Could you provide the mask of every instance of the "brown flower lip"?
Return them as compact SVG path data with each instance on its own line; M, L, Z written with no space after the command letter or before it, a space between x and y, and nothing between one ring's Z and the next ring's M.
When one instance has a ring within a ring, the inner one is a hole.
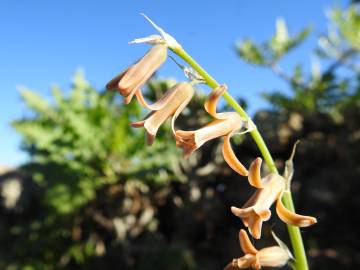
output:
M165 61L167 57L167 49L166 45L161 44L157 44L150 49L142 58L122 72L114 78L109 82L107 83L106 87L108 90L112 90L117 89L124 98L124 103L126 104L130 103L131 99L135 94L138 98L141 93L140 87L142 87L146 82L154 73Z
M233 214L241 218L245 226L249 228L249 232L254 238L259 239L261 235L262 222L269 220L271 216L270 207L276 200L276 211L280 219L284 222L288 224L300 227L306 227L315 224L317 221L315 217L299 215L288 210L282 203L281 198L286 186L286 180L278 174L272 173L261 179L260 172L261 162L261 158L258 158L250 165L248 178L250 183L258 189L245 204L243 208L231 207L231 210Z
M220 97L227 89L226 85L222 85L212 92L205 103L205 109L214 119L212 122L197 130L188 131L178 130L175 133L176 142L177 146L183 149L183 156L186 158L205 143L210 140L220 137L224 137L224 141L222 149L223 155L225 160L230 166L232 168L240 174L246 176L248 172L247 170L236 157L232 149L230 142L230 138L239 130L244 127L245 123L244 119L237 113L233 112L229 112L217 113L216 110L217 104Z
M252 268L257 270L264 266L267 267L279 267L283 266L288 262L291 257L289 251L282 246L273 246L265 248L258 250L254 247L249 238L245 230L240 230L239 235L240 247L245 254L242 258L235 259L229 264L225 268L224 270L237 269L243 269L252 267Z
M175 120L190 101L194 94L194 90L190 83L182 82L177 84L168 90L160 100L151 105L144 104L149 108L153 110L146 116L144 120L136 122L131 124L131 126L136 127L143 127L146 129L147 139L147 144L152 144L155 138L157 132L159 128L168 118L172 116L171 124L172 128L173 134L175 134Z

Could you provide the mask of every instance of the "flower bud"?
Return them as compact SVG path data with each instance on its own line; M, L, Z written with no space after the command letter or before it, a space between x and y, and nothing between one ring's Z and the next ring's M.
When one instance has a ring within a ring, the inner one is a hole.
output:
M172 126L173 134L175 134L175 121L178 116L187 105L190 101L194 93L193 88L190 83L182 82L177 84L167 91L162 98L155 103L151 105L152 111L146 116L144 120L130 124L134 127L145 127L147 134L147 143L152 144L159 128L171 115L172 117Z
M159 67L163 64L167 57L167 47L162 44L157 44L150 49L143 57L124 71L110 81L105 87L109 90L117 89L124 98L124 102L127 104L130 102L134 94L141 90L140 89Z

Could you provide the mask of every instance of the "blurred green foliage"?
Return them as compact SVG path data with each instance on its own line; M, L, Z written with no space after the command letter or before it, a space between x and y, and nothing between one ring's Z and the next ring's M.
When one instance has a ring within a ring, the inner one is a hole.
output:
M92 210L83 209L100 199L99 191L121 184L119 189L123 190L123 199L134 196L135 189L144 194L149 192L149 185L164 187L174 180L185 180L179 166L180 152L172 141L168 126L162 127L156 141L152 147L146 147L144 131L140 129L134 129L129 126L131 120L139 119L143 113L139 105L135 101L125 107L116 93L99 92L92 88L84 78L80 71L75 75L71 89L67 94L56 86L52 88L53 100L49 101L29 89L21 88L21 94L28 111L24 118L13 122L13 126L23 138L22 147L30 156L30 161L20 169L32 177L38 198L38 207L29 221L8 225L9 235L1 235L2 241L13 241L2 253L9 254L8 258L14 257L15 261L6 269L51 269L63 258L74 261L80 265L96 253L96 241L90 238L83 242L72 242L72 232L76 220L83 219L87 211L93 216ZM100 217L98 221L110 230L120 230L117 234L123 237L123 220L129 217L142 222L140 230L157 228L153 218L153 210L144 206L142 215L134 216L124 210L120 211L118 219L119 228L114 228L113 221ZM175 82L170 81L154 81L149 84L149 93L160 95ZM5 269L5 262L0 259L0 268ZM136 227L133 221L132 226Z
M97 189L104 185L108 185L118 181L120 175L136 177L137 173L146 176L141 181L165 182L174 178L168 173L172 165L171 161L177 154L175 148L169 144L164 136L160 136L150 154L145 146L144 139L144 132L129 127L129 120L140 118L141 112L140 108L135 101L127 106L122 106L112 93L99 93L86 82L81 72L77 72L74 79L73 86L67 98L60 89L55 86L52 90L54 102L50 103L33 91L22 88L21 95L30 112L28 117L13 122L13 126L23 137L23 149L30 154L32 163L36 164L35 179L39 185L46 189L45 203L59 214L68 214L95 198ZM163 168L165 177L161 177L156 173L152 175L151 171L156 171L156 168ZM168 86L166 81L159 85L158 91L164 91Z
M276 62L280 60L285 54L289 52L300 44L304 40L305 40L310 33L310 27L306 28L293 36L289 37L288 29L285 20L279 17L276 22L276 29L275 34L271 37L269 41L258 44L250 39L246 39L237 44L237 49L240 56L246 61L252 64L261 65L271 65Z
M358 74L360 70L359 59L360 15L358 6L354 5L345 10L334 9L329 13L330 25L328 33L319 37L319 47L315 49L315 54L324 61L325 70L320 64L320 60L313 61L310 74L305 74L302 64L295 65L292 72L288 73L281 68L280 62L290 51L299 46L306 39L310 32L310 28L306 28L293 36L289 36L285 21L281 19L277 20L275 33L269 40L259 44L250 40L243 41L237 45L237 52L243 60L251 64L271 69L278 76L289 84L292 95L285 94L281 91L268 92L261 94L278 109L285 109L289 111L296 111L306 115L318 112L327 113L335 119L340 120L344 111L350 106L359 106L360 101L359 78Z

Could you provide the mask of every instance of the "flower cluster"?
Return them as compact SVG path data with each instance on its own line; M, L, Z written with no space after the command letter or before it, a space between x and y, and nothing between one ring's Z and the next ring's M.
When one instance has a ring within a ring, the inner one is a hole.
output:
M148 144L152 144L159 128L167 119L171 117L171 125L173 134L176 141L176 145L183 150L183 156L186 158L205 143L210 140L220 137L224 137L224 141L222 150L225 161L236 171L243 176L248 176L248 171L236 157L230 143L231 136L247 126L246 121L238 114L234 112L228 112L218 113L216 109L219 98L227 89L226 85L220 86L211 93L207 99L204 105L205 110L214 118L214 120L198 130L189 131L179 130L175 130L175 120L186 107L194 95L194 90L191 83L185 82L180 82L168 90L159 100L152 104L148 104L142 95L141 88L167 58L167 47L163 44L157 44L148 51L145 56L110 81L106 86L108 90L118 90L123 97L125 105L129 103L135 95L139 103L145 108L151 111L143 120L130 124L134 127L144 127L146 131Z
M261 158L257 158L253 161L248 169L238 160L231 146L230 140L232 136L242 130L249 129L249 123L236 112L226 112L218 113L216 109L220 97L227 89L226 85L221 85L209 95L204 105L204 109L213 119L210 123L196 130L176 130L175 121L191 100L194 94L194 90L192 84L188 82L180 82L168 90L159 100L152 104L148 104L141 93L141 88L166 59L168 49L166 43L160 42L152 47L141 59L110 81L107 85L108 90L117 90L124 98L124 103L128 104L134 95L142 106L150 111L143 120L130 124L134 127L144 127L146 131L147 144L152 144L159 128L167 119L171 118L172 131L177 146L183 150L183 156L186 158L208 141L216 138L223 137L222 152L224 159L231 168L242 176L247 176L250 185L258 189L241 208L235 207L231 208L232 213L242 219L243 224L248 228L250 234L257 240L261 237L262 223L270 219L271 215L270 207L275 201L277 215L285 223L301 227L309 226L317 222L314 217L298 215L288 210L283 204L281 200L283 193L287 192L288 182L282 175L271 173L261 178ZM239 236L241 247L245 255L239 259L235 259L225 268L250 268L259 269L263 266L279 267L285 264L291 257L289 252L283 243L278 246L270 247L257 250L251 243L247 234L244 230L240 230Z

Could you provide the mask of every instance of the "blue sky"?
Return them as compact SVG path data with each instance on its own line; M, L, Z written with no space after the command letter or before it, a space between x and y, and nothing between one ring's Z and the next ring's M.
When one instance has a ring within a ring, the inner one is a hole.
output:
M58 1L30 1L2 0L0 4L0 92L1 102L0 125L0 165L15 165L25 161L26 155L19 150L20 138L10 127L9 122L25 114L25 108L19 97L18 86L25 86L40 93L46 97L50 97L50 86L55 84L67 90L74 72L79 67L84 69L88 80L98 89L102 89L108 80L148 50L146 45L129 46L127 42L137 37L142 37L154 33L153 29L138 13L143 12L175 37L200 64L221 83L227 83L231 94L237 97L241 96L248 100L250 113L267 105L259 96L260 92L280 89L286 90L286 85L269 71L252 67L237 58L234 49L235 42L246 37L261 41L267 38L273 33L276 18L283 17L288 23L290 32L298 31L310 23L314 30L312 36L302 47L291 54L282 62L284 68L289 69L297 63L302 63L308 68L313 57L311 50L316 44L316 36L326 31L325 10L335 6L343 7L349 2L344 0L291 1L285 0L263 1L258 0L248 1L234 0L212 1L153 1L147 0L125 1L66 0ZM170 60L159 71L159 77L183 78L181 72Z

